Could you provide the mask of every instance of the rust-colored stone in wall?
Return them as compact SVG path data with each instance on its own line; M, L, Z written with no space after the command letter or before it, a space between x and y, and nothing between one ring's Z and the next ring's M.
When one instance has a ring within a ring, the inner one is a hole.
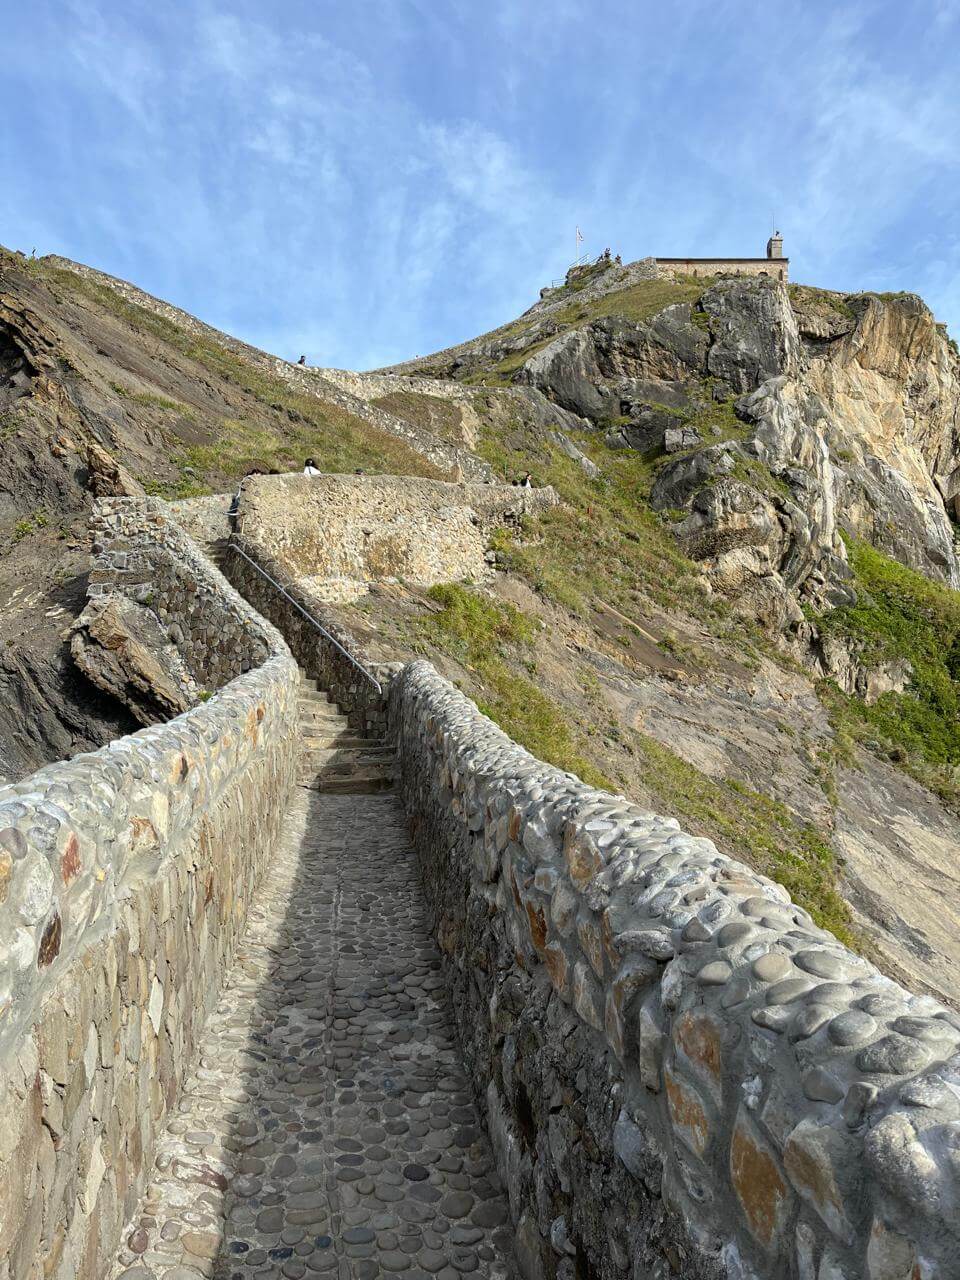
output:
M703 1155L710 1139L710 1123L705 1104L693 1086L665 1067L664 1076L669 1112L674 1131L699 1157Z
M544 953L544 962L551 981L556 991L565 999L569 999L568 982L568 975L569 963L563 947L557 942L551 942L546 947Z
M768 1249L775 1249L781 1234L790 1206L791 1194L776 1160L741 1109L732 1134L730 1154L730 1173L733 1186L751 1232L757 1241Z
M702 1011L687 1011L680 1015L674 1026L673 1036L676 1047L682 1052L699 1075L705 1078L715 1094L720 1088L722 1064L720 1027L714 1017Z
M66 887L74 880L81 870L81 863L79 849L79 843L75 833L70 833L60 863L61 877Z
M811 1204L829 1228L841 1239L850 1244L853 1235L839 1184L839 1163L850 1154L842 1135L830 1127L812 1118L807 1118L797 1125L787 1139L783 1149L784 1165L790 1181L803 1198Z
M530 927L531 939L538 952L542 954L545 946L547 931L547 923L543 907L527 896L525 907Z

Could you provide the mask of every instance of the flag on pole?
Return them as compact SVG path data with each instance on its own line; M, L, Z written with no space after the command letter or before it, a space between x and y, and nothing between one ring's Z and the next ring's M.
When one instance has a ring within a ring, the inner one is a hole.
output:
M583 237L578 226L576 228L576 237L578 243L583 241Z

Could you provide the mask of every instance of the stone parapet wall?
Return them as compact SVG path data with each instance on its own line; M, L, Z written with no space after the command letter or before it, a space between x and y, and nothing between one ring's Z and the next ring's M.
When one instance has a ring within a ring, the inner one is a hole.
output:
M411 477L326 474L313 478L300 475L247 477L243 486L237 526L284 566L288 576L367 582L400 579L420 585L482 577L489 567L484 560L491 530L499 524L517 524L524 514L537 513L557 502L553 489L531 489L499 484L461 484Z
M251 895L272 855L298 767L298 669L279 634L247 605L152 503L133 500L99 508L96 535L100 548L95 594L111 589L140 591L151 583L151 606L187 639L203 685L220 691L173 721L147 728L98 750L41 770L0 793L0 1214L0 1276L5 1280L99 1280L112 1262L123 1226L135 1210L153 1163L155 1138L172 1106L245 925ZM184 589L184 575L195 580L196 601ZM197 1178L215 1180L221 1175L198 1167Z
M91 520L95 561L89 577L88 596L123 595L154 611L185 666L202 689L213 690L265 661L272 643L279 652L284 640L270 628L265 628L261 619L234 590L175 521L166 504L157 499L99 499Z
M227 540L231 536L232 528L229 514L233 498L233 494L214 494L192 498L170 501L165 504L167 510L179 528L195 542L203 546Z
M399 740L402 794L421 859L422 877L447 966L460 1034L508 1189L520 1260L527 1277L630 1276L812 1280L943 1280L960 1275L960 1019L929 997L913 996L816 926L781 887L717 852L712 842L536 760L503 734L427 663L410 664L391 687L391 725Z

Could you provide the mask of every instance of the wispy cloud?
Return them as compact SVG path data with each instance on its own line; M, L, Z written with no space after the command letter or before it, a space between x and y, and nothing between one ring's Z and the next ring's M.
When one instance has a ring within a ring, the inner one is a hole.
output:
M776 211L798 277L829 285L924 289L940 314L960 328L960 240L953 234L960 191L957 106L950 49L960 15L960 0L920 0L908 10L890 0L771 7L760 0L693 0L670 13L617 0L493 0L481 7L468 0L366 0L352 7L295 0L276 13L252 0L175 0L158 7L145 0L39 0L10 12L0 106L13 127L0 199L0 240L65 252L103 266L269 348L325 363L376 364L445 344L514 315L567 265L577 222L596 251L608 244L626 255L760 251Z

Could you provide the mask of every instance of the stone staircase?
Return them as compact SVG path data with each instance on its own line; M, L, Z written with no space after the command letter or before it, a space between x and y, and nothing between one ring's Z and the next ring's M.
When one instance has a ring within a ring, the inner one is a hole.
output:
M301 786L317 791L334 794L369 794L393 789L395 754L384 741L367 737L350 727L347 717L302 669L299 705L302 739L299 782ZM205 553L221 571L225 572L230 539L226 538L206 544Z
M204 547L205 554L225 576L230 538L227 537L206 543Z
M349 726L347 718L329 698L328 694L318 689L316 681L302 674L299 703L302 738L300 785L320 792L344 794L372 793L393 788L395 759L392 749L381 740L365 737Z

